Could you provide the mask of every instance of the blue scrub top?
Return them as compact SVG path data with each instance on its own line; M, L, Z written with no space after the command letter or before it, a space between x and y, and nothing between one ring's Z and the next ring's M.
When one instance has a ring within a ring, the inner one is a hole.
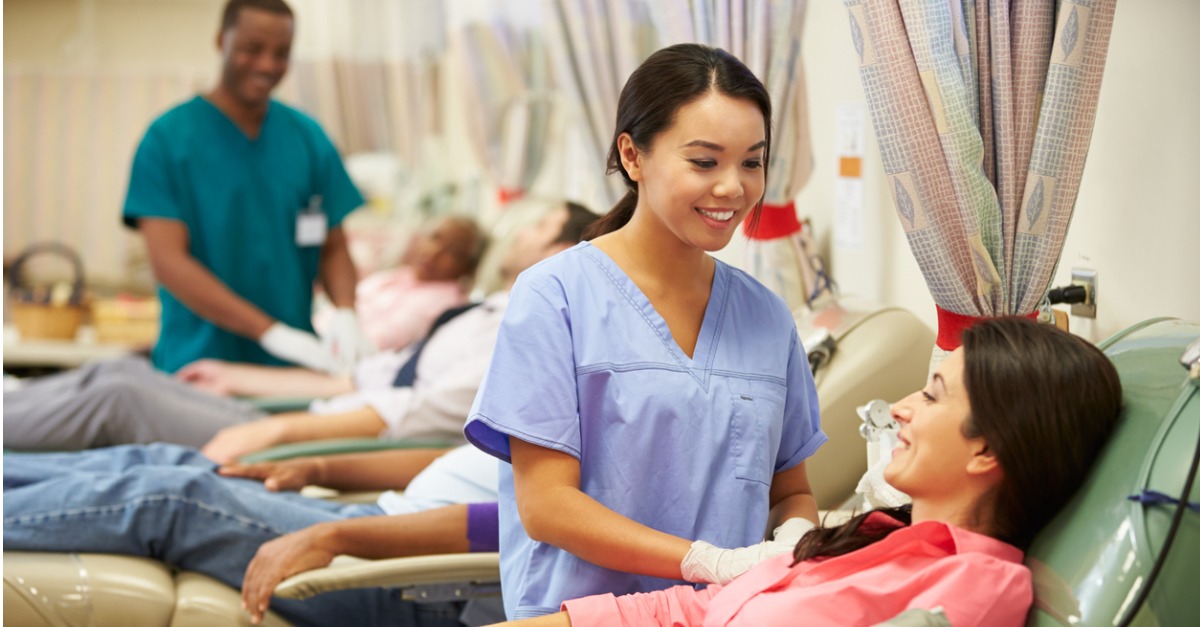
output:
M605 253L585 242L522 273L511 294L493 357L464 432L473 444L503 460L510 461L509 436L572 455L581 461L581 490L620 514L664 532L725 547L747 546L762 540L767 521L772 475L799 464L824 443L813 379L791 315L783 301L745 273L718 261L708 305L692 359L673 340L667 325L633 281ZM530 540L516 511L511 464L501 467L500 504L502 589L506 612L510 620L555 612L563 600L607 592L618 594L662 589L681 582L617 572L595 566L553 546Z
M317 195L329 229L337 227L348 213L363 204L363 198L350 180L334 146L313 119L291 107L272 100L258 138L251 141L226 115L199 95L165 113L149 127L134 157L123 217L125 224L136 229L138 219L147 217L180 220L188 228L190 253L231 289L275 319L296 328L311 331L313 284L317 276L321 246L297 244L297 217ZM160 336L152 354L155 366L170 373L198 358L212 358L273 365L284 364L264 351L256 341L232 334L196 315L160 286L162 309Z

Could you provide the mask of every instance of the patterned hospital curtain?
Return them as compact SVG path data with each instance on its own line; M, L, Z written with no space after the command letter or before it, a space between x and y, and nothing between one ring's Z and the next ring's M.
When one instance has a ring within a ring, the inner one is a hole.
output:
M846 0L853 43L860 59L860 73L880 145L887 185L911 247L939 311L939 351L955 349L960 331L975 318L1004 315L1035 315L1053 277L1070 222L1091 135L1116 0L1009 0L1005 1L921 0ZM935 363L945 354L935 350Z
M624 82L641 61L661 47L684 42L697 42L724 48L744 61L766 85L774 106L773 135L763 218L757 231L745 233L751 238L745 268L797 309L808 302L812 281L801 273L807 258L798 236L801 226L792 200L807 181L812 168L806 89L799 45L807 2L792 0L546 0L552 19L547 21L549 47L556 63L559 88L564 90L586 121L587 138L603 172L603 158L609 148L617 99ZM625 191L617 177L609 177L606 203L611 206Z

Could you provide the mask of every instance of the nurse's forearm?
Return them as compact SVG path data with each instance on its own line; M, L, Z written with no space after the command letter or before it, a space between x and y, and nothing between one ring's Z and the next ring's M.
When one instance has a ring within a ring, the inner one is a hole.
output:
M801 517L818 524L818 509L806 472L806 463L802 462L791 468L777 473L773 477L769 495L771 507L765 536L770 539L774 528L791 518Z
M343 229L339 227L331 230L322 248L320 264L320 272L322 284L330 300L337 308L353 308L355 304L355 290L357 282L357 273L352 261Z
M788 497L771 508L766 531L766 537L770 539L773 530L782 523L792 518L803 518L818 524L818 510L815 500L812 495L799 494Z
M257 341L274 322L271 318L248 301L235 294L206 268L191 258L176 262L162 272L156 272L156 276L166 289L189 309L199 316L228 331Z
M147 245L148 256L156 279L176 298L192 312L226 330L257 341L273 322L271 318L251 303L236 294L188 252L188 235L186 227L177 221L157 219L141 219L139 225Z
M682 579L680 564L691 546L691 541L650 528L617 513L577 489L564 487L547 491L523 506L518 502L522 521L528 521L524 527L532 539L554 545L588 562L613 570L670 579Z
M510 438L516 501L522 524L532 540L551 544L593 564L619 571L672 579L682 579L680 564L690 548L691 541L658 531L615 512L579 490L579 461L569 455L525 442L517 438Z

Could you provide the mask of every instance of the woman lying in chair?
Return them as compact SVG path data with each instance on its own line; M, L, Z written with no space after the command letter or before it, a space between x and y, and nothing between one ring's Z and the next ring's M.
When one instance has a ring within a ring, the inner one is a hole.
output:
M1022 550L1079 487L1115 424L1121 403L1121 386L1114 368L1097 348L1060 330L1014 317L983 322L963 333L963 345L941 365L926 388L893 405L892 415L900 425L900 442L884 475L889 483L912 497L912 506L861 514L840 527L814 529L802 538L791 554L768 559L728 584L698 590L688 585L624 597L604 594L563 602L565 612L519 622L525 625L766 625L770 624L875 625L912 608L941 611L952 625L1023 625L1033 597L1030 571L1022 564ZM725 559L736 560L752 548L723 551ZM692 551L714 550L697 541Z

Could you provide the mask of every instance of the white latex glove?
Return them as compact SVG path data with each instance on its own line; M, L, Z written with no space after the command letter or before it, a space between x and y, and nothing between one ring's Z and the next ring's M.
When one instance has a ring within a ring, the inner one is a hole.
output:
M764 560L783 554L791 554L800 538L815 526L812 522L802 518L792 518L775 529L772 540L746 547L731 549L722 549L703 541L695 541L681 563L681 569L684 580L695 583L710 583L725 584Z
M303 367L323 372L334 373L338 371L338 365L317 336L276 321L260 338L259 342L263 349L277 358L294 363Z
M352 370L359 360L375 353L377 349L363 331L354 309L350 308L336 308L331 323L323 339L325 349L332 356L340 371L345 372Z

